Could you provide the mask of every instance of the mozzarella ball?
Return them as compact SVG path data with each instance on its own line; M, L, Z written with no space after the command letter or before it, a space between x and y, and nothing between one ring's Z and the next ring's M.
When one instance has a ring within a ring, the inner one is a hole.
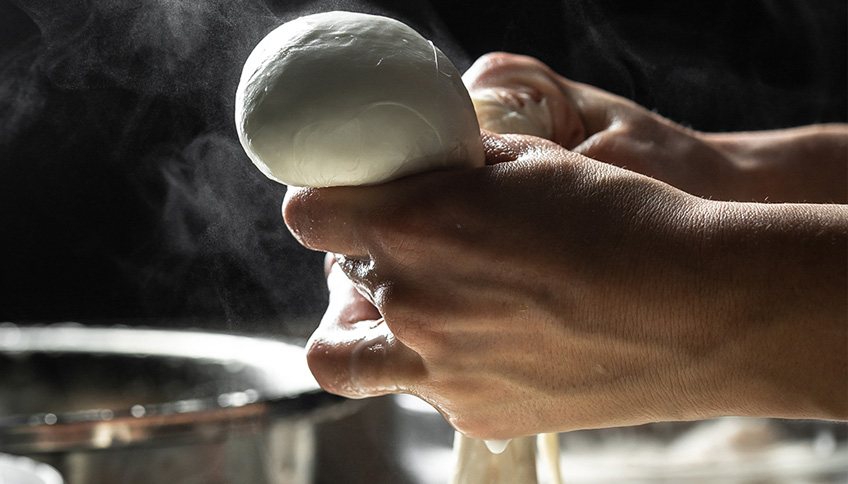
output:
M483 166L484 160L478 123L470 98L455 67L439 49L405 24L386 17L346 12L328 12L298 18L275 29L259 43L246 61L236 95L235 120L240 141L253 163L269 178L288 185L317 187L374 184L415 173L443 168Z

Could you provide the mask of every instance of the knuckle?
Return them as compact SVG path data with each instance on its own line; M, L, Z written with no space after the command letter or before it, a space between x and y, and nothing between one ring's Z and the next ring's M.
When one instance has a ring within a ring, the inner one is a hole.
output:
M492 52L480 56L474 63L472 68L477 74L481 76L506 73L511 73L514 69L519 68L525 69L530 68L541 68L546 66L542 62L532 57L503 52Z
M359 211L359 236L369 247L373 256L406 269L424 269L447 250L445 244L451 244L462 227L466 227L469 220L469 213L475 205L469 194L475 191L474 178L470 173L456 172L447 173L441 172L422 175L394 185L390 196L386 196L381 203L372 205L368 211Z
M621 139L626 135L623 128L618 128L615 130L609 130L598 133L586 140L578 151L579 153L592 159L608 163L615 164L616 159L616 155L620 150Z
M420 353L433 354L440 348L446 347L447 336L444 330L444 325L427 306L427 300L418 297L411 291L403 292L381 288L378 295L378 304L385 321L397 339L407 346Z
M307 349L307 362L317 382L328 392L352 398L359 398L380 395L396 391L395 372L399 371L395 366L388 339L384 334L373 334L380 330L363 328L362 336L342 342L312 338Z
M402 320L399 325L397 320L391 327L397 338L407 346L420 353L429 354L436 352L437 349L444 346L444 338L441 332L433 328L429 321L426 321L419 318Z
M282 207L282 213L284 221L289 230L296 239L303 245L309 248L313 248L317 241L315 236L316 226L314 212L316 209L316 195L313 189L302 189L288 188Z
M420 214L420 210L414 209L402 215L390 218L381 218L373 223L373 233L375 240L374 246L379 247L381 253L386 255L392 261L400 264L405 267L417 267L416 263L426 258L426 241L430 236L431 229L426 218Z
M374 262L372 259L352 257L337 255L336 259L338 266L348 279L360 288L370 293L378 284L378 275L374 268Z
M348 378L347 371L349 356L344 346L330 344L322 339L313 337L307 346L306 357L309 368L319 385L330 393L345 395L347 387L345 383Z
M418 268L430 261L431 253L429 246L439 233L436 211L428 201L422 200L418 203L411 203L402 208L395 208L385 212L374 215L368 224L368 233L371 239L371 246L378 253L387 257L391 261L401 267L413 269Z
M486 73L500 69L504 66L509 66L514 64L521 57L517 55L504 52L491 52L480 56L474 64L479 68L482 73Z
M536 58L515 54L496 52L482 55L469 69L464 79L470 89L484 88L488 87L517 88L522 87L535 89L536 96L541 91L545 91L545 85L554 74L548 66Z

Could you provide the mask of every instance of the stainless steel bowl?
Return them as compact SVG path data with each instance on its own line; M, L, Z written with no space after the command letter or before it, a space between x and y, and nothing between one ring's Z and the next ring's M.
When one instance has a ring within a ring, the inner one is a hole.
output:
M379 438L351 440L350 435L363 435L382 417L386 403L379 399L366 402L344 400L321 391L308 370L302 348L286 342L270 339L204 332L119 328L92 328L69 324L26 328L4 323L0 327L0 452L27 456L52 465L62 473L67 484L145 484L149 483L210 484L293 484L334 481L333 474L349 475L349 482L374 482L365 475L375 466L391 469L392 453ZM396 473L385 482L405 482Z
M308 371L301 346L272 339L193 331L115 328L88 328L77 325L24 327L0 323L0 452L27 456L57 468L68 484L338 484L439 484L447 482L452 464L452 429L436 411L414 397L400 396L354 401L337 398L320 390ZM574 432L560 435L564 483L635 483L834 484L848 482L848 425L828 422L751 419L720 419L706 422L654 424L639 427Z

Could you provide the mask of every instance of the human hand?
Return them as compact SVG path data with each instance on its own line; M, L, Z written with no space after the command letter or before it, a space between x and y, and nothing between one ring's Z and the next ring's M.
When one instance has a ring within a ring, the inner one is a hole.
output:
M464 74L463 79L472 95L487 91L497 92L507 105L523 103L522 98L544 99L550 110L549 139L578 153L656 178L694 195L711 199L744 201L848 203L848 186L843 182L848 160L848 125L820 125L784 130L746 133L705 133L686 128L619 96L563 78L535 58L495 52L482 57Z
M478 91L491 90L499 91L508 103L521 99L522 94L536 100L545 99L551 112L551 140L580 154L656 178L695 195L718 198L729 190L726 184L732 180L733 163L729 156L701 138L699 133L672 122L626 99L590 86L571 81L559 75L535 58L505 53L492 53L479 58L464 75L463 79L473 97Z
M707 310L686 296L707 290L686 272L697 258L697 199L660 182L570 152L553 143L532 137L483 135L489 166L474 170L428 173L377 186L288 190L284 207L286 223L301 243L313 249L344 255L329 269L330 307L308 346L308 362L320 384L329 391L356 398L403 391L416 394L439 409L455 428L472 437L507 438L547 431L642 423L659 419L706 417L691 401L708 399L709 387L697 379L712 373L700 370L693 356L710 350L726 328L700 324Z
M286 223L301 243L313 249L348 255L329 265L330 308L308 344L308 362L321 386L332 392L356 398L405 391L419 396L441 411L456 429L475 438L507 438L544 432L735 415L799 418L848 418L844 397L848 336L844 302L848 241L848 210L840 206L712 202L694 197L655 180L590 159L535 137L483 134L488 166L472 170L428 173L377 186L289 190L283 207Z

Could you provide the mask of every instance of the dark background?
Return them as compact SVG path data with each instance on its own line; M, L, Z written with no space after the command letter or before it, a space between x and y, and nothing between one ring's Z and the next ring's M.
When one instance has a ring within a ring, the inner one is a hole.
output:
M0 0L0 321L27 322L71 321L205 327L239 331L306 335L317 322L325 302L321 255L301 249L284 229L279 208L286 188L265 179L245 157L236 138L233 120L233 96L244 59L266 33L284 21L306 13L336 9L382 13L407 22L442 48L462 72L482 53L500 50L536 56L565 76L620 94L689 127L710 131L770 129L821 122L846 122L846 1L787 1L639 2L598 0L495 2L490 1L320 2L189 0L131 2L112 0Z

